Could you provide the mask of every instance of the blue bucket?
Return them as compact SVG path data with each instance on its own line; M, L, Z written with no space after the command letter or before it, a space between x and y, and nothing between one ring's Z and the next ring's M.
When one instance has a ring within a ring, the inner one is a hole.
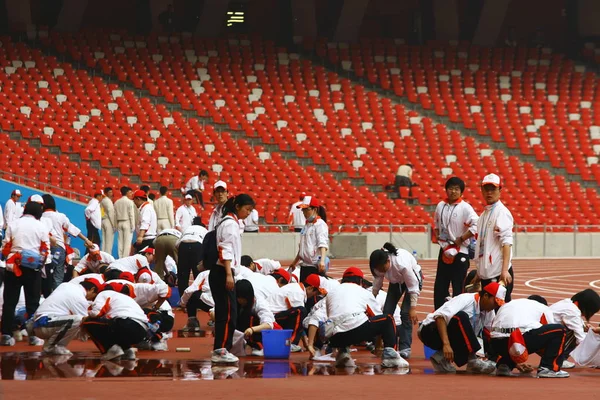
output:
M171 287L171 296L167 299L171 307L177 307L179 304L180 298L180 294L177 287L173 287L172 289Z
M430 357L437 351L435 350L430 348L424 345L424 355L426 360L430 359Z
M290 353L290 341L293 331L291 330L262 330L262 337L264 349L264 359L289 359Z
M263 369L263 378L285 378L289 376L290 372L290 365L288 361L265 361Z

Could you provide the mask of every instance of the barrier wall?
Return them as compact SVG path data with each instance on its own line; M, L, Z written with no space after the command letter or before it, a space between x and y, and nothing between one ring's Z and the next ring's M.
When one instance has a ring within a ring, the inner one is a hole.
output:
M600 232L521 232L515 232L513 252L515 257L600 257ZM340 233L331 235L330 254L338 258L367 258L373 250L381 248L384 243L389 241L398 247L404 248L410 251L416 250L419 258L437 258L439 246L432 244L428 233ZM243 252L255 258L265 257L282 260L292 260L298 252L300 233L259 233L243 235ZM80 228L86 235L86 227L84 214L85 204L55 196L58 211L65 213L74 225ZM18 188L23 194L22 201L34 194L44 194L38 190L0 179L0 202L3 208L12 191ZM85 247L80 239L72 239L72 246L83 252ZM116 256L117 238L115 234L115 242L112 254Z

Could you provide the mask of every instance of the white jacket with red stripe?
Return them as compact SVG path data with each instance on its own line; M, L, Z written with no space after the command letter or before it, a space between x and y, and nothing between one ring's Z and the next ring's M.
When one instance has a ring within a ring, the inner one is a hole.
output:
M129 296L110 290L100 292L89 308L88 315L93 318L105 318L114 319L118 318L127 319L131 319L137 322L146 329L148 320L146 315L142 309L134 299Z
M129 272L135 275L139 269L144 268L149 268L149 264L146 256L139 254L134 254L136 255L121 258L116 260L109 265L109 269L117 269L123 272Z
M41 254L46 253L46 258L45 263L51 262L50 245L50 231L46 225L32 216L27 214L16 220L8 224L2 250L6 257L6 269L12 272L14 268L14 263L15 255L25 250L32 250Z
M84 287L79 284L61 283L45 301L40 304L34 315L35 320L43 316L54 317L62 317L74 315L85 317L88 313L89 302L86 298L86 291Z
M195 291L201 290L202 292L200 299L205 303L211 307L214 307L214 302L210 289L209 281L208 279L210 271L207 270L199 273L192 284L187 288L181 296L180 303L183 307L185 307L191 296Z
M311 325L318 327L320 322L331 320L334 325L333 335L340 333L349 331L358 327L368 321L369 316L382 315L382 311L376 299L371 292L356 284L347 282L341 284L315 305L303 323L306 328Z
M304 307L307 299L305 288L301 283L288 283L287 285L283 286L269 296L268 301L270 310L275 314L297 307Z
M509 337L511 332L506 331L519 328L522 333L539 328L545 324L553 324L555 322L552 310L547 306L536 301L527 299L516 299L500 307L495 317L492 322L491 333L491 338L498 338Z

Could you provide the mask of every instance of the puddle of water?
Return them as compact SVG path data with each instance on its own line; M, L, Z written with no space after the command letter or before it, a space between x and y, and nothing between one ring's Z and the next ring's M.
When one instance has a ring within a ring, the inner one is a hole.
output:
M410 372L408 368L398 369L384 369L378 364L361 364L351 368L337 368L331 363L305 362L291 362L283 360L241 360L238 366L213 365L207 360L142 359L134 361L101 361L97 354L89 353L76 353L71 356L47 356L37 352L28 353L5 353L0 356L0 375L2 380L31 380L77 378L91 379L111 377L134 378L147 377L181 380L249 379L258 378L287 378L295 376L330 375L404 375Z

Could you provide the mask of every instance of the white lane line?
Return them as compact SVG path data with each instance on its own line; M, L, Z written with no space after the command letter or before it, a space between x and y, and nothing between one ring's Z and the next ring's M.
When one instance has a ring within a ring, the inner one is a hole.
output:
M574 277L594 275L597 275L597 271L596 273L578 274L573 274L558 276L546 277L542 277L529 280L525 282L525 285L533 289L554 293L564 294L569 292L565 291L561 291L550 289L545 288L534 285L533 283L536 282L544 281L548 279L565 278Z

